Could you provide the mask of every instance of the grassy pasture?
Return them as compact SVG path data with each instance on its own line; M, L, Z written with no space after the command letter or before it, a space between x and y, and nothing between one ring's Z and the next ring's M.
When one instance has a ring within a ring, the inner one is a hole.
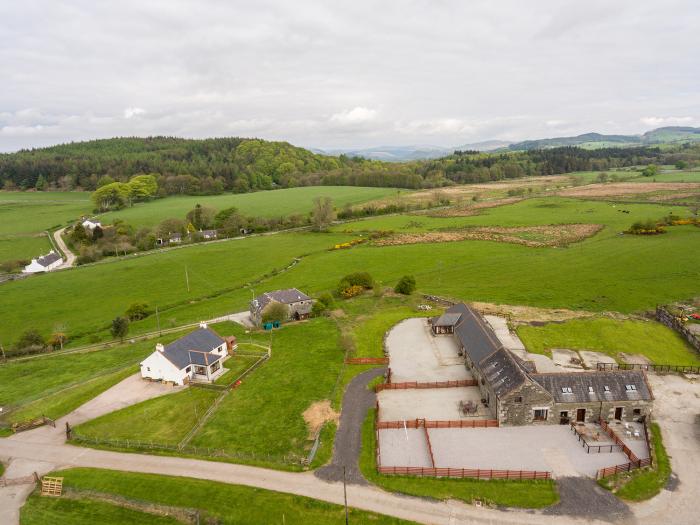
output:
M344 508L340 505L331 504L309 498L250 487L185 478L81 468L76 468L52 473L64 478L64 486L78 491L93 491L140 502L200 510L204 512L202 523L215 522L224 525L266 525L274 523L285 523L289 525L335 525L344 521ZM35 492L21 509L21 521L22 525L52 525L56 523L68 523L80 525L94 524L98 515L100 525L120 525L124 523L167 524L180 522L137 511L125 514L125 509L114 504L86 499L43 498ZM378 525L399 525L412 523L390 517L349 508L349 519L351 523L370 523Z
M565 248L537 248L486 241L472 241L380 247L361 245L349 250L326 251L332 245L350 238L347 234L282 234L205 245L96 265L1 285L0 294L4 321L0 327L0 340L7 345L27 327L27 313L31 304L32 324L48 334L58 322L67 324L69 334L105 330L111 319L120 314L133 302L144 301L152 307L159 304L161 327L189 322L247 308L252 291L238 288L301 255L308 254L295 267L255 286L256 293L266 290L295 286L310 294L333 289L343 274L366 269L384 284L393 286L402 275L415 274L421 291L470 300L549 307L630 312L699 294L700 229L692 226L672 227L664 235L649 237L618 235L635 220L660 217L671 211L668 205L624 205L632 213L624 214L608 203L549 197L486 210L482 215L458 218L434 218L413 215L386 217L344 224L341 229L399 229L397 225L420 221L416 229L480 225L522 226L574 222L604 224L605 228L593 237ZM132 325L132 333L155 329L155 315ZM185 265L188 269L191 290L188 294L185 281ZM675 213L689 213L682 208L673 207Z
M89 193L81 192L12 192L0 191L0 261L20 259L31 259L47 252L51 247L49 240L43 232L55 226L61 225L71 220L79 218L81 214L88 213L90 208Z
M331 197L335 206L341 208L346 205L356 205L395 194L398 190L390 188L329 186L310 186L240 194L230 194L206 196L172 196L145 203L137 204L130 208L103 214L100 219L109 223L118 217L137 227L144 226L154 226L163 220L169 218L184 218L188 211L192 210L197 203L219 210L235 206L242 214L252 216L275 217L297 214L306 214L311 211L314 199L323 196Z
M563 323L550 323L543 326L521 326L516 330L529 352L551 355L551 348L564 348L576 350L592 350L604 353L618 359L620 351L629 354L640 354L650 359L653 363L679 365L700 365L700 359L680 335L660 323L645 321L627 320L623 321L605 318L594 318L567 321Z

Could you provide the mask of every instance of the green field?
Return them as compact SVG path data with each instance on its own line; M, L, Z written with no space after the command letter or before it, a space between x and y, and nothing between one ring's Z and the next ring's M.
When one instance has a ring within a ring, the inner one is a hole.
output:
M75 427L75 432L83 437L116 440L138 440L144 442L154 442L166 445L177 445L195 425L208 409L220 392L201 388L191 387L181 391L145 401L97 418Z
M21 509L21 525L51 525L62 523L93 525L98 518L101 525L183 523L170 517L161 517L138 510L129 510L117 504L127 500L141 505L154 504L201 511L201 523L219 523L223 525L268 525L274 523L293 525L335 525L344 522L344 507L309 498L249 487L185 478L81 468L60 471L53 474L64 478L64 486L75 495L70 498L45 498L35 492ZM398 525L411 523L386 516L349 508L350 523L370 523L378 525ZM102 497L102 502L95 497L95 493Z
M554 480L531 481L456 479L382 475L377 472L375 450L376 437L374 427L375 409L370 409L362 427L362 447L360 457L360 469L367 480L386 490L421 497L426 497L442 500L454 499L472 503L476 500L489 505L526 508L543 508L557 503L559 498Z
M354 205L396 194L398 190L391 188L336 186L310 186L241 194L231 194L207 196L173 196L135 205L130 208L103 214L99 217L107 223L111 223L114 219L119 218L134 226L154 226L163 220L169 218L177 218L184 219L186 214L198 204L220 210L235 206L242 214L250 216L278 217L296 214L306 214L311 211L314 199L323 196L331 196L335 207L341 208L347 205Z
M286 326L272 334L272 357L244 379L242 384L225 397L211 417L190 442L191 446L215 449L233 455L240 454L247 457L257 457L274 462L285 462L284 457L290 454L300 458L309 452L308 429L301 414L314 402L330 398L340 372L344 356L338 345L338 333L334 323L328 319L316 319L308 322ZM150 400L109 414L77 427L76 432L90 438L151 441L164 444L177 444L195 424L220 392L195 388L189 388L182 392ZM234 328L230 322L213 326L219 333L228 336L232 331L240 338L240 328ZM250 336L261 342L269 341L270 334L258 333Z
M89 212L91 206L88 192L12 192L0 191L0 262L8 260L29 259L46 253L52 248L47 236L42 233L53 227L63 225L72 220L78 219L81 215Z
M620 360L620 352L627 354L638 354L647 357L652 363L678 365L700 365L700 358L679 334L659 323L647 321L626 320L622 321L605 318L573 320L563 323L552 323L541 326L529 326L525 325L518 327L517 332L529 352L551 355L551 348L561 348L577 350L592 350L604 353Z
M293 258L308 254L295 267L254 286L255 292L293 286L310 293L332 290L343 275L366 268L383 284L393 286L404 273L416 275L419 290L461 299L547 307L634 312L700 293L700 228L689 226L672 227L664 235L649 237L618 235L635 220L664 216L672 207L655 205L629 205L630 214L623 214L607 203L555 198L529 200L490 210L479 216L443 219L420 216L398 216L348 223L341 228L382 229L413 221L422 221L421 229L460 225L535 225L579 222L605 224L605 229L593 237L565 248L537 248L487 241L474 241L382 247L363 245L347 250L327 251L334 244L349 239L349 235L301 233L266 236L193 247L102 264L0 285L4 321L0 327L0 341L8 346L21 331L33 326L48 334L57 323L65 323L71 336L105 330L112 318L123 313L131 303L141 301L160 308L161 326L181 324L245 309L252 294L246 283L289 265ZM152 316L132 325L132 333L156 329L156 319ZM190 285L188 293L184 274L187 266ZM31 308L33 321L27 323L28 304ZM673 212L688 214L683 208L675 207Z
M11 421L22 421L43 414L55 418L66 414L127 376L137 372L136 364L154 350L155 340L147 340L135 343L116 346L108 349L88 352L53 355L49 354L21 361L10 361L0 365L0 406L4 407L6 415L2 418ZM166 343L183 334L169 334L159 340Z

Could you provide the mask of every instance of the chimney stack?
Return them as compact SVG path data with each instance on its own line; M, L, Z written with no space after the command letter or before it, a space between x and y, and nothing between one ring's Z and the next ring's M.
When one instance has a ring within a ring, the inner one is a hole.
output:
M199 323L199 327L203 329L207 329L207 327L208 327L206 322L203 321Z
M156 346L156 351L161 352L161 353L164 352L164 345L161 343L157 343Z

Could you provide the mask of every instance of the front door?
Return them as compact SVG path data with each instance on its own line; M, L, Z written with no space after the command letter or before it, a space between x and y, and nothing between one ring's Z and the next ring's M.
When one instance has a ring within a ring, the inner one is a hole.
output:
M617 420L622 420L623 412L623 407L616 407L615 409L615 413L614 418Z
M585 408L579 408L581 409L577 409L576 416L576 421L579 422L585 422L586 410Z

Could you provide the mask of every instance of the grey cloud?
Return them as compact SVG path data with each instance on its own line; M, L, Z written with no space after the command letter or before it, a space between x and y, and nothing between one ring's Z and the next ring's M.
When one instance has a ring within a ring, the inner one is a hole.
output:
M333 2L264 0L260 2L171 0L105 2L32 0L0 3L0 151L73 140L121 135L171 134L191 137L249 135L326 148L421 143L451 145L491 138L518 139L591 131L633 133L654 127L654 123L697 122L700 115L700 74L693 51L700 43L700 10L693 1L558 2L426 0L374 2L367 0Z

